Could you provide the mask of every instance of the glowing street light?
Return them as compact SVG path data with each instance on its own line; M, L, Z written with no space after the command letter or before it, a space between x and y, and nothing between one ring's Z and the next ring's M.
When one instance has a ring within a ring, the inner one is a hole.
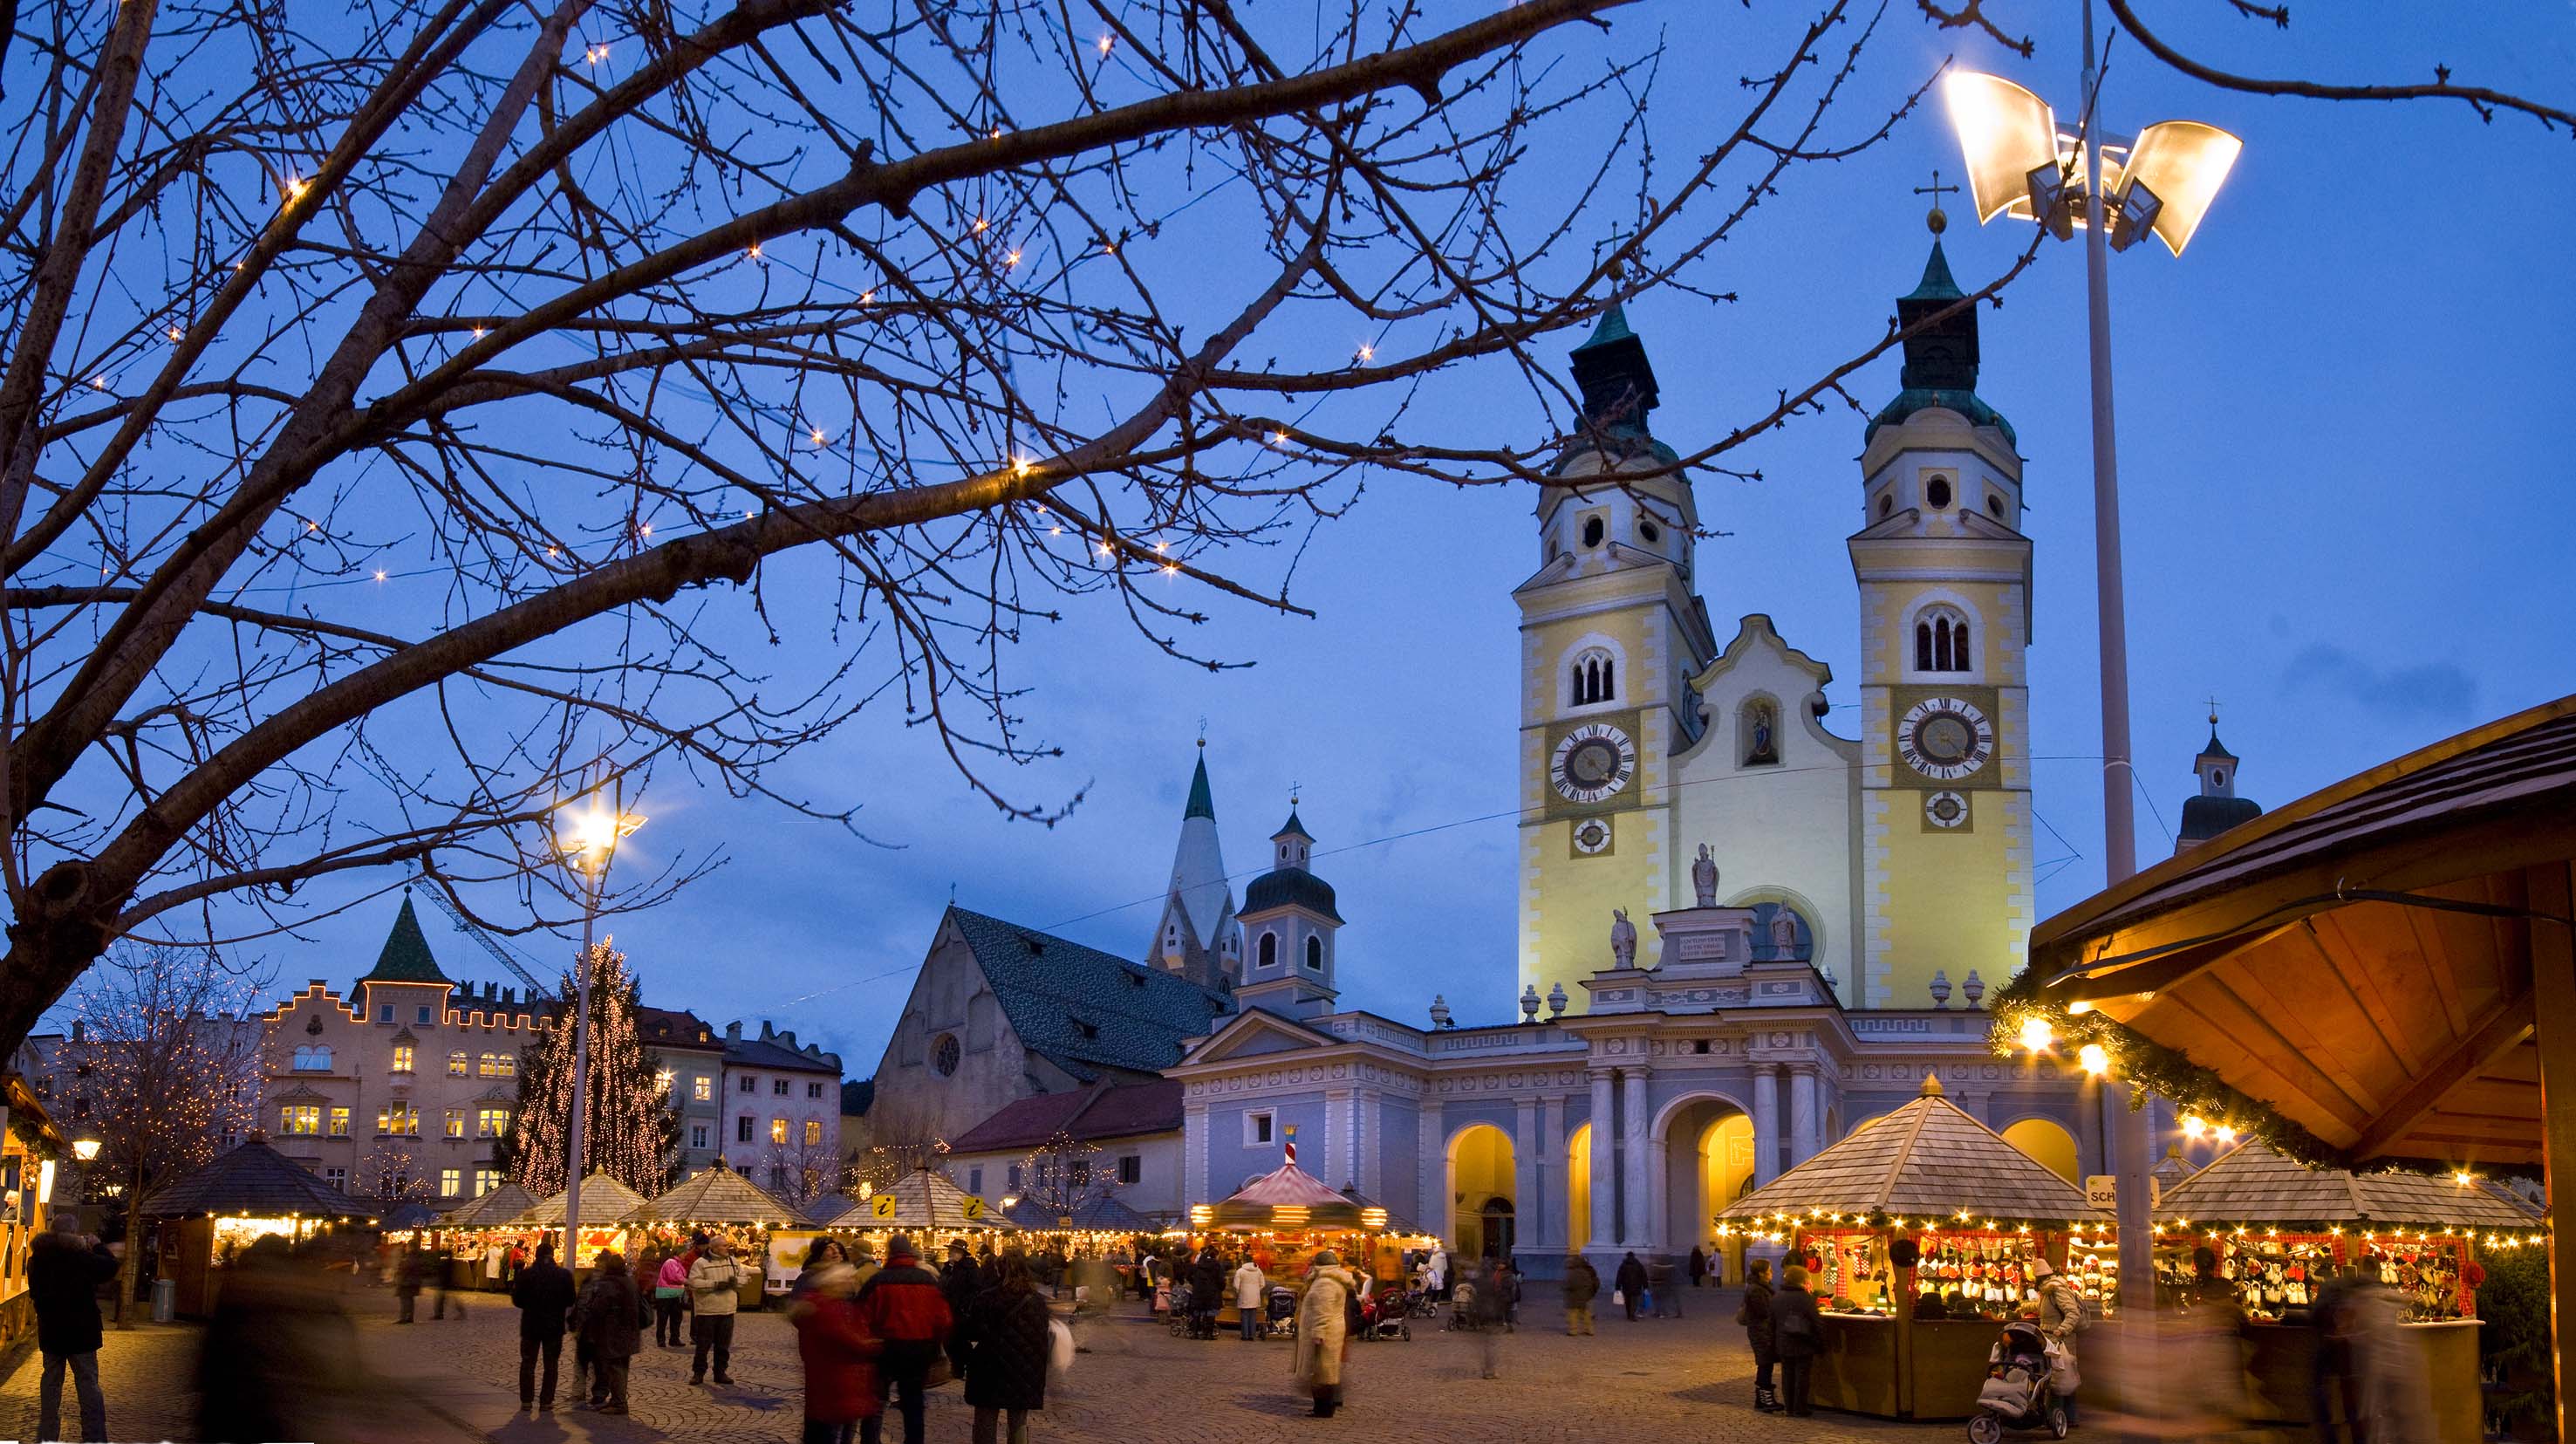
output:
M2107 1050L2100 1043L2086 1043L2080 1049L2078 1055L2079 1064L2087 1075L2099 1077L2108 1073L2110 1062Z
M2034 1053L2047 1050L2052 1044L2054 1036L2053 1028L2047 1019L2034 1015L2025 1019L2020 1026L2019 1039L2024 1048Z
M568 1163L562 1258L567 1269L577 1264L581 1185L583 1176L588 1082L588 1038L591 1004L591 956L595 943L595 924L605 880L619 843L640 828L646 819L626 812L613 799L606 807L595 792L582 812L564 814L556 838L567 865L584 877L584 918L581 959L577 972L577 1008L575 1020L574 1094L567 1140Z

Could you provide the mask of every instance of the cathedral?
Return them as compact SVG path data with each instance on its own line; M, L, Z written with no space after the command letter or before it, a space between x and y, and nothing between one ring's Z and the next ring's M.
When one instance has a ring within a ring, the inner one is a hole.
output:
M1907 338L1897 394L1866 423L1849 556L1862 607L1856 737L1829 728L1828 669L1755 613L1720 631L1698 592L1694 487L1648 424L1659 393L1644 341L1615 308L1570 356L1584 414L1536 511L1534 568L1512 591L1520 613L1516 1017L1461 1020L1439 999L1422 1022L1341 1007L1336 982L1344 922L1296 808L1271 837L1267 869L1233 892L1202 755L1143 971L1189 990L1169 1027L1206 1015L1152 1071L1181 1085L1178 1196L1213 1203L1274 1166L1293 1127L1301 1165L1470 1255L1513 1253L1533 1277L1558 1276L1567 1254L1671 1256L1718 1245L1715 1212L1941 1079L1947 1096L2069 1179L2104 1170L2102 1103L2069 1065L1992 1053L1981 998L2021 967L2034 907L2028 677L2032 543L2021 531L2023 467L2010 423L1979 394L1978 317L1965 307ZM2213 732L2186 832L2207 835L2252 815ZM1910 327L1962 299L1936 237L1919 283L1896 304ZM1023 932L1027 949L1059 956L1073 945Z

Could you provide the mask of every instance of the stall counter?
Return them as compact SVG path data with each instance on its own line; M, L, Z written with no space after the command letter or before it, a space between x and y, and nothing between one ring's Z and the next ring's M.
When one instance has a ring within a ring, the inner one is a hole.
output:
M2425 1377L2436 1427L2436 1444L2479 1444L2483 1437L2478 1320L2444 1320L2400 1325L2424 1349ZM2317 1341L2317 1330L2300 1323L2254 1322L2244 1328L2248 1344L2247 1372L2251 1385L2251 1412L2260 1420L2305 1424L2311 1422L2308 1390Z

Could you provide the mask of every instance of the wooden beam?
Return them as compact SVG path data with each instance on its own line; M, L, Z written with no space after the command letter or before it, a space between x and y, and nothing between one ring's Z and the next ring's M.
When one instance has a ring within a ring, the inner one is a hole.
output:
M2361 1131L2351 1150L2362 1159L2381 1153L2434 1111L2444 1096L2461 1083L2481 1073L2531 1036L2534 1026L2534 995L2528 991L2490 1007L2467 1035L2443 1057L2424 1070Z
M2576 1242L2576 938L2562 925L2538 921L2530 928L2537 1049L2540 1061L2542 1104L2539 1116L2551 1228L2549 1250L2557 1438L2567 1441L2576 1422L2576 1276L2576 1260L2567 1253ZM2561 861L2530 869L2530 897L2532 909L2565 918L2576 914L2576 886L2571 886L2570 864Z

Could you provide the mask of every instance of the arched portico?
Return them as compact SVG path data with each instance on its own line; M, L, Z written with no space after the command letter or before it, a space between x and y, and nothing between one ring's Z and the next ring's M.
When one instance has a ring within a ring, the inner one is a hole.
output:
M2002 1138L2072 1184L2082 1186L2079 1150L2074 1136L2059 1122L2046 1116L2030 1116L2014 1122L2001 1129Z
M1517 1230L1516 1151L1510 1133L1492 1123L1469 1123L1451 1136L1446 1149L1447 1198L1451 1212L1442 1233L1455 1251L1467 1259L1511 1252Z
M1566 1166L1568 1226L1566 1236L1569 1251L1582 1251L1591 1240L1591 1124L1587 1122L1574 1129L1568 1137Z
M1747 1110L1735 1100L1710 1092L1696 1092L1671 1101L1656 1118L1652 1135L1656 1210L1652 1237L1660 1251L1679 1257L1696 1247L1717 1251L1713 1215L1749 1187L1754 1169L1754 1128Z

